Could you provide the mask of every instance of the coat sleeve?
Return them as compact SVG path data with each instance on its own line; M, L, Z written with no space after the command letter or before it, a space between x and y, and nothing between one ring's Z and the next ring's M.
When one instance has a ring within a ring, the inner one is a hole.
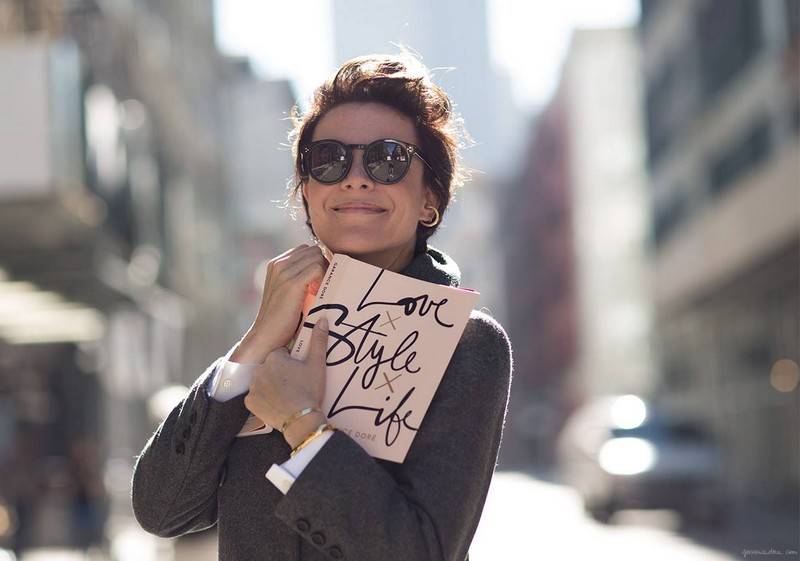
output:
M173 409L146 444L135 465L132 483L132 504L137 521L148 532L164 537L171 537L211 527L217 521L217 491L224 475L226 457L236 435L249 415L243 403L244 397L240 396L223 403L215 401L208 396L206 385L215 368L221 364L221 358L205 372L192 386L187 397Z
M485 315L474 312L405 460L399 464L372 459L347 435L336 432L276 506L276 516L327 558L385 561L399 560L464 561L481 515L498 455L511 381L511 351L509 342L501 326Z

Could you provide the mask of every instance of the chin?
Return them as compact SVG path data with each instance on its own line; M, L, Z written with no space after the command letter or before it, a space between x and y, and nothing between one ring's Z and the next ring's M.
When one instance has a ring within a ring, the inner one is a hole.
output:
M383 250L377 248L371 247L354 245L350 244L351 245L333 246L328 246L328 247L332 253L344 254L357 259L368 261L369 256L382 254Z
M341 237L329 243L323 239L323 243L334 253L341 253L355 257L366 254L380 253L391 249L389 248L380 246L374 242L380 239L380 234L374 233L368 236L349 236L343 239Z
M407 257L412 256L416 240L415 236L405 240L398 240L390 236L388 232L372 228L368 229L352 228L345 232L337 232L338 235L325 236L323 231L319 238L332 253L344 254L365 262L386 268L393 266L399 261L404 261Z

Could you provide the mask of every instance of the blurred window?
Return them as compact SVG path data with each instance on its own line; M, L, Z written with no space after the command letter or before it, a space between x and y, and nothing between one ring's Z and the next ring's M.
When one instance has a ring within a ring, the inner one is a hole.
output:
M710 168L710 188L712 196L719 196L730 188L740 176L749 171L762 161L771 151L770 132L769 121L763 118L758 121L731 145L712 160Z
M797 135L800 135L800 99L795 99L792 107L791 114L792 121L794 133Z
M702 69L703 93L708 104L732 79L744 69L761 47L762 42L760 2L749 0L726 0L722 1L708 2L699 14L697 31L700 48Z
M696 40L690 39L680 45L664 62L660 72L648 85L645 103L649 152L648 157L649 165L653 168L669 146L687 125L702 109L702 99L699 82L697 76L700 71L698 67L697 58L698 46Z
M689 213L689 207L682 193L682 189L677 188L670 191L675 195L665 203L656 208L654 220L654 235L656 246L660 246L669 236L672 232L684 222Z
M672 69L670 65L665 65L663 72L652 80L649 85L645 100L646 108L647 136L649 150L648 155L649 166L653 167L661 156L668 143L671 130L671 126L668 109L672 87Z
M646 27L653 20L653 16L657 13L663 3L663 0L640 0L640 21L642 27Z
M785 0L786 10L786 21L788 26L789 36L792 40L797 40L800 36L800 2L797 0Z

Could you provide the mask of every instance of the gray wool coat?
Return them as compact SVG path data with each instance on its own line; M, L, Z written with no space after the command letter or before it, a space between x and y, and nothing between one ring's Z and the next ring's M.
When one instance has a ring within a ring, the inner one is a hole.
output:
M502 326L483 313L473 312L441 383L403 464L373 459L347 435L336 431L284 496L264 475L272 464L287 461L290 450L279 432L235 439L248 414L242 396L222 403L208 397L207 382L222 360L215 362L193 385L187 398L171 412L147 443L136 463L132 485L132 503L138 522L148 532L170 538L218 524L219 558L224 561L354 560L359 561L464 561L479 521L497 459L509 393L511 373L511 348ZM460 277L455 263L438 251L431 249L417 256L402 274L441 284L457 285Z

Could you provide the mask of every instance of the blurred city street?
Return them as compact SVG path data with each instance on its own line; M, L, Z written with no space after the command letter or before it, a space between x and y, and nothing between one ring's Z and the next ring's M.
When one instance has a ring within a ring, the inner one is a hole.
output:
M800 522L800 0L440 0L408 0L401 7L383 0L304 0L301 19L295 2L250 0L0 0L0 561L214 561L216 530L164 540L144 533L132 517L131 480L135 462L148 440L203 373L247 333L261 305L269 261L302 244L315 244L305 199L286 202L302 179L295 171L291 115L304 112L313 89L343 62L359 55L407 50L427 65L474 141L458 154L471 177L456 193L431 244L458 262L463 285L481 292L477 307L499 321L512 343L513 373L499 462L472 550L471 561L713 561L798 559ZM184 439L207 435L187 424Z
M730 561L744 559L798 559L797 520L766 517L760 520L757 513L744 514L732 520L730 527L681 530L679 517L670 511L624 511L617 514L608 525L596 522L585 514L577 494L570 488L519 472L499 472L494 478L484 513L470 555L471 561L535 561L539 560L656 561ZM744 555L745 550L771 550L784 552L781 556Z
M502 471L495 475L484 512L470 552L470 561L537 561L541 560L650 561L723 561L754 560L789 561L800 559L796 519L762 511L734 512L728 526L683 528L679 516L669 511L626 511L616 514L609 524L598 523L584 513L577 494L570 488L524 472ZM213 561L216 557L216 541L213 532L187 536L179 540L161 539L145 534L129 518L117 521L118 527L112 530L112 561ZM100 554L89 554L85 559L82 553L63 549L39 549L22 556L21 561L104 561L108 558Z

